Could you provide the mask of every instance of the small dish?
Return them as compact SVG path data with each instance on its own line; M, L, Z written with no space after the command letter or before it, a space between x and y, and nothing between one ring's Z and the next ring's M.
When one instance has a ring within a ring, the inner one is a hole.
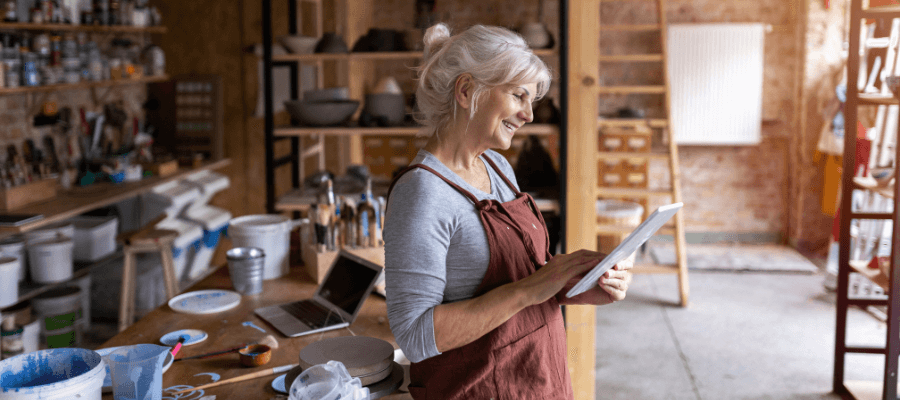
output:
M208 334L203 331L195 329L184 329L165 334L165 335L160 338L160 343L161 343L167 346L175 346L180 338L184 335L188 337L182 345L187 346L202 342L208 338Z
M239 350L240 361L242 365L250 367L255 367L263 365L269 362L271 358L272 348L266 345L257 344L245 347Z
M275 378L272 382L271 386L273 390L279 393L286 394L288 393L285 382L286 373Z

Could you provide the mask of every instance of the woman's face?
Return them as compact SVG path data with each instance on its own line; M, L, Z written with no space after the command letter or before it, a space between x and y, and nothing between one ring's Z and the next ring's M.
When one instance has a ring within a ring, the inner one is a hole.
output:
M537 83L498 86L489 91L487 95L480 100L474 117L469 123L468 132L477 133L487 148L508 149L517 130L525 124L533 120L532 106L537 90Z

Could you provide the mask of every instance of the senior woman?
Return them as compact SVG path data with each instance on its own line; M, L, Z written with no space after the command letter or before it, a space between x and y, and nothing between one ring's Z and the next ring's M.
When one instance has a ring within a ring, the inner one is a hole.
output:
M500 27L474 26L452 38L446 25L438 24L426 31L424 64L419 69L416 97L420 113L417 117L430 138L408 168L399 175L390 189L384 229L388 318L398 344L411 361L409 391L415 399L571 399L573 395L566 362L566 342L560 304L606 304L623 299L631 279L631 264L623 261L600 279L596 288L570 299L563 294L605 256L585 249L568 255L550 256L546 227L530 196L519 191L510 163L491 148L508 149L517 130L532 120L532 102L546 95L551 79L548 67L529 50L521 36Z

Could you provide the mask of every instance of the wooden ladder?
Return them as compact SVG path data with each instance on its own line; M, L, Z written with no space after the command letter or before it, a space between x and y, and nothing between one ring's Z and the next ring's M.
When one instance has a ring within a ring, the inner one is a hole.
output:
M661 63L663 84L608 86L605 81L598 86L599 96L629 95L634 94L664 96L664 118L600 119L598 125L601 135L601 146L604 150L598 152L598 168L612 160L627 162L631 160L642 160L646 167L652 160L668 160L670 176L670 187L663 190L652 190L648 188L649 168L645 167L643 184L629 187L610 187L600 183L605 181L603 174L599 177L597 198L638 199L644 206L644 220L650 213L647 199L657 196L669 197L673 203L681 202L679 161L677 145L671 130L670 117L670 90L667 61L666 26L666 0L654 0L657 6L658 24L632 24L600 25L602 49L602 32L640 32L655 31L659 33L660 53L652 54L603 55L601 50L600 63ZM675 244L676 266L652 265L637 265L634 273L677 273L681 307L687 307L689 300L689 286L683 212L678 212L674 218L674 223L661 229L660 233L673 235ZM653 151L650 143L655 129L668 134L667 151ZM610 225L598 225L597 235L629 233L633 228ZM603 138L608 135L626 139L625 145L615 150L604 148ZM646 142L646 147L630 146L630 138L636 138L640 144L642 137ZM626 2L643 0L601 0L602 3ZM630 177L625 178L626 185Z

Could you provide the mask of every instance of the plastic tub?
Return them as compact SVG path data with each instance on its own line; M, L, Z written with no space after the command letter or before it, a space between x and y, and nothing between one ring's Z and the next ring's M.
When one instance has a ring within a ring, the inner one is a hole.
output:
M80 326L83 332L87 332L91 327L91 290L92 278L90 274L85 274L83 277L76 279L67 285L77 287L81 290L80 295L81 313L82 315L77 322Z
M18 279L19 273L19 264L17 258L7 257L0 257L0 309L14 304L18 302L18 289L19 283Z
M29 241L27 248L29 260L30 271L32 280L38 283L54 283L66 281L72 278L73 274L73 252L74 242L70 238L59 237L58 238Z
M19 270L18 275L18 281L21 282L25 280L27 274L25 260L25 242L23 237L16 235L0 240L0 257L15 257L18 261L18 266Z
M81 337L81 328L78 322L82 317L81 300L81 289L74 286L55 288L38 296L31 300L34 312L41 323L41 334L48 348L72 347L79 346Z
M48 400L78 399L83 400L100 400L102 395L101 389L106 372L105 363L98 353L90 350L75 348L67 348L38 351L21 355L0 361L0 400L31 400L35 399Z
M202 244L203 236L203 230L201 225L188 221L180 219L167 219L156 225L156 229L166 229L179 232L178 236L173 243L173 250L174 266L176 277L180 280L185 276L185 272L192 261L196 252Z
M114 252L116 248L116 242L115 240L118 229L118 219L115 217L97 217L84 216L73 218L71 221L75 229L73 259L79 262L94 262Z
M197 278L207 271L219 242L220 237L227 227L229 221L232 217L231 213L223 209L211 206L202 205L191 208L185 211L184 217L188 220L203 226L203 236L202 245L198 248L191 261L187 274L190 279Z
M264 215L251 215L239 217L231 220L229 224L228 234L232 241L234 247L254 247L262 249L266 255L263 280L276 279L287 273L289 268L290 232L300 224L299 220L293 221L287 217L279 215L262 214Z
M190 175L185 178L184 182L195 186L201 191L201 196L190 207L206 205L215 194L226 189L230 186L230 179L225 175L219 174L209 170L205 170Z

